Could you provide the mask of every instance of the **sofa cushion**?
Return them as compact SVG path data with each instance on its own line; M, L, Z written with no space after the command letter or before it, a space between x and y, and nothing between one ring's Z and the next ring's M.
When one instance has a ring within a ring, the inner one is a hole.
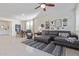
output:
M78 40L74 37L70 37L66 38L68 37L62 37L58 36L53 39L56 41L61 41L59 42L69 43L67 42L72 43L76 42L74 41L78 42L75 40Z
M56 40L66 40L68 38L66 37L57 36L53 39Z
M41 42L43 42L47 44L51 42L50 37L48 36L41 36L39 37L34 37L34 40Z
M58 35L58 31L49 31L49 35L56 35L57 36Z
M66 39L64 39L72 43L74 43L77 39L74 37L70 37Z
M55 39L54 44L64 46L75 49L79 50L79 40L77 40L70 42L72 41L68 41L65 39L66 40L60 39Z
M69 33L59 33L59 36L64 37L69 37Z
M42 35L49 35L49 31L45 30L43 30L42 33Z

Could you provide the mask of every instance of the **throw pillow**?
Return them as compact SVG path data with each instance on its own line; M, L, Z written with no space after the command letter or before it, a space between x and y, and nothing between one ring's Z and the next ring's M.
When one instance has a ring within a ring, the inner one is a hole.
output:
M75 43L76 39L75 37L70 37L66 39L64 40L66 40L73 43L74 41Z
M59 36L64 37L69 37L69 33L59 33Z

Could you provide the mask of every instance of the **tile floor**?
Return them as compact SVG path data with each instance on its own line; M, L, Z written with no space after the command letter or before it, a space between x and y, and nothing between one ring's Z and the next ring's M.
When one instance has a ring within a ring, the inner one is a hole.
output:
M23 38L21 38L8 36L0 36L0 56L52 56L52 55L42 51L28 46L22 43L21 42L27 39Z

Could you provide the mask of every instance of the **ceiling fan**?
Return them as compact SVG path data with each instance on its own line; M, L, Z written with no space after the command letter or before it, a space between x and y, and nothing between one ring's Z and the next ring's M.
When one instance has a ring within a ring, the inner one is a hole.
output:
M38 3L41 4L34 9L37 9L41 7L45 12L46 10L47 5L49 7L54 7L55 5L56 4L48 3Z

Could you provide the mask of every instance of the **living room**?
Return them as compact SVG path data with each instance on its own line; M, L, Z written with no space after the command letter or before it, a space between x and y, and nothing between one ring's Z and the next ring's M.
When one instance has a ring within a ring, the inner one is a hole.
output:
M22 3L16 4L18 3L11 4L13 3L8 4L6 3L2 3L4 4L0 4L0 20L1 18L0 23L0 39L4 39L0 41L0 45L2 46L0 51L1 51L0 55L14 55L12 56L21 55L25 56L29 55L34 56L40 56L38 55L45 56L54 56L52 55L57 56L79 56L79 50L78 52L79 48L78 44L79 40L78 42L79 32L79 26L78 22L79 16L78 18L79 14L79 4L77 3L51 3L53 4L47 3L48 4L44 3L39 3L41 4L35 3ZM36 51L35 53L33 52ZM41 7L38 7L39 6ZM64 42L66 43L63 43Z

